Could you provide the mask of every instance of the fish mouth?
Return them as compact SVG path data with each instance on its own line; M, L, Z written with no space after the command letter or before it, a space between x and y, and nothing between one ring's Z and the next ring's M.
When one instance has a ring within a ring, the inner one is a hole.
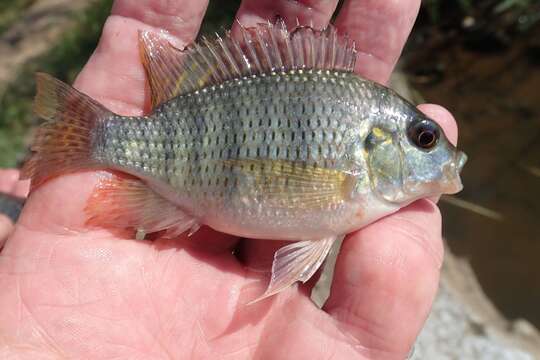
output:
M456 151L454 158L445 168L444 172L444 176L446 180L443 186L443 190L445 194L454 194L459 192L463 189L463 185L461 179L460 174L468 158L464 152L460 151Z
M465 153L461 151L458 151L456 152L455 161L456 170L459 176L468 158L466 154Z
M439 196L442 194L447 194L449 195L458 193L464 188L461 179L460 174L467 160L466 154L461 151L455 150L453 156L443 165L438 177L425 182L413 182L404 183L402 187L403 191L401 195L405 198L421 198L435 196Z

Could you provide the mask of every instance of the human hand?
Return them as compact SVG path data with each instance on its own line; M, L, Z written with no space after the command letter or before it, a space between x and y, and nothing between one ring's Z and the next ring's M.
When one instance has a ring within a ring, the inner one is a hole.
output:
M105 230L84 230L84 206L102 172L82 172L55 178L38 188L28 200L14 233L8 240L0 257L0 357L41 358L130 358L323 359L402 359L406 357L429 311L437 286L442 254L440 214L432 201L422 200L349 236L344 243L338 260L330 297L321 311L309 299L310 283L289 289L267 300L248 306L244 304L262 293L267 283L254 269L269 264L276 246L275 242L240 239L204 228L191 237L171 240L139 241L122 239ZM118 114L139 115L147 106L148 94L137 45L137 30L167 31L183 44L194 40L206 7L206 1L116 0L97 48L74 85ZM358 50L357 71L364 76L384 83L388 79L416 16L420 1L347 0L337 18L338 30L355 38ZM313 22L316 27L325 26L334 11L337 0L316 0L292 2L287 0L244 0L238 14L239 21L246 26L281 15L289 24ZM425 104L421 109L437 120L455 142L456 128L451 115L439 107Z

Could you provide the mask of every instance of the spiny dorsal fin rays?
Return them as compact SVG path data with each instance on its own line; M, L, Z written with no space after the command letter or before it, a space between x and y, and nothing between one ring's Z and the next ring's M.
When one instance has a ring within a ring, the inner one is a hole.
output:
M174 97L174 90L173 83L180 83L180 69L179 62L182 55L180 51L172 46L168 41L159 37L155 34L149 32L139 31L139 46L141 61L145 69L151 90L151 103L153 108L163 101Z
M139 36L141 58L150 83L152 104L153 108L174 97L229 80L257 74L304 69L321 69L326 70L353 71L356 52L354 45L348 38L338 36L336 28L330 25L325 30L316 30L311 27L300 26L291 31L287 30L284 20L280 19L274 24L268 23L249 28L239 26L241 36L234 39L229 31L222 36L216 35L214 39L202 38L202 44L193 44L182 50L176 48L166 39L153 33L140 31Z
M243 43L246 49L243 55L249 65L248 66L250 69L250 74L252 74L255 68L255 73L263 73L263 68L261 64L259 59L258 59L256 50L253 45L249 32L238 22L240 25Z

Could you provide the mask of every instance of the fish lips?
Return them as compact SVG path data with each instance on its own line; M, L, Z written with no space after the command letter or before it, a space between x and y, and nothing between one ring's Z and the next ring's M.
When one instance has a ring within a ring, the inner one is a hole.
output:
M461 151L456 151L451 161L444 165L442 169L442 173L440 179L434 181L411 183L405 183L403 187L403 196L415 200L421 198L436 196L443 194L451 195L460 192L463 188L463 186L460 175L462 169L467 161L467 157L465 153Z
M441 185L442 190L444 194L454 194L460 192L463 188L462 180L460 175L463 168L467 161L468 157L464 152L460 151L456 151L453 161L446 165L443 171L443 182Z

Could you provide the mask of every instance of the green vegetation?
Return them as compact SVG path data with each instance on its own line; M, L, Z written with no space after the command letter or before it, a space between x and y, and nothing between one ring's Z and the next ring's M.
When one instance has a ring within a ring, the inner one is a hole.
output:
M95 48L104 22L110 10L113 0L99 0L77 17L75 26L63 36L62 40L45 55L25 65L15 81L9 85L0 101L0 167L16 166L21 161L24 154L26 136L30 127L36 123L31 110L32 99L35 93L34 74L37 71L47 72L67 82L72 82Z
M11 26L27 8L33 4L37 0L0 0L0 35Z

